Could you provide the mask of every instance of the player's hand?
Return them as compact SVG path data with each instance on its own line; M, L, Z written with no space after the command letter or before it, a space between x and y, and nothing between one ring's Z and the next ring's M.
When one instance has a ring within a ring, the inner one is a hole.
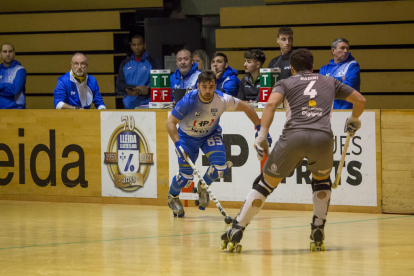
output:
M357 118L352 117L352 115L346 120L344 130L345 133L350 133L350 136L353 137L358 129L360 129L361 125L361 121Z
M255 140L254 147L255 148L257 152L257 156L259 160L263 160L264 156L265 153L267 157L268 155L269 157L269 144L266 136L261 135L259 134L256 138Z
M185 162L187 162L187 158L189 157L189 152L187 148L180 142L182 141L177 141L175 144L176 149L175 150L177 155L179 159Z
M267 138L269 146L268 147L270 148L272 144L272 139L269 133L267 133ZM261 128L261 125L257 125L256 128L257 131L255 135L255 138L257 138Z

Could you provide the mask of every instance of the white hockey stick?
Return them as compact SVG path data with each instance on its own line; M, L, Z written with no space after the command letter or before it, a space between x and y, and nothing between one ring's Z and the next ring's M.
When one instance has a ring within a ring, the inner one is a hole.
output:
M338 168L336 176L334 183L332 183L332 188L335 189L338 187L340 179L341 179L341 174L348 148L351 136L350 132L349 134L348 132L347 136L343 151L340 162Z
M225 216L225 222L228 224L230 224L232 220L231 217L229 217L219 202L211 191L208 186L205 182L203 178L201 177L200 173L197 169L193 163L190 159L191 158L187 158L187 162L189 163L193 170L195 175L199 178L201 182L201 186L206 189L209 194L209 195L214 202L217 207L223 216Z

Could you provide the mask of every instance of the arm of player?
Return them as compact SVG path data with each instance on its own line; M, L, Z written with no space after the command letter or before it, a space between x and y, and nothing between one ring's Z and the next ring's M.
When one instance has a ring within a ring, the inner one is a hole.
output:
M366 99L357 91L355 89L345 100L352 103L353 105L352 117L356 118L360 117L363 112L365 108Z
M355 89L345 100L352 103L353 105L352 115L348 118L345 124L345 127L344 132L349 132L351 135L352 138L354 136L356 131L361 127L361 122L359 118L362 114L365 108L366 99L357 91Z
M268 130L273 121L275 111L278 106L282 103L283 99L283 95L279 93L275 92L277 93L271 93L271 94L266 104L262 114L261 123L261 129L265 128Z
M235 110L236 111L243 111L254 124L256 126L260 125L260 120L256 112L252 107L252 106L243 101L239 100L238 104Z
M283 100L283 95L276 92L271 94L265 106L264 110L262 114L261 125L260 130L255 140L255 144L254 146L257 152L258 159L261 160L264 158L264 154L269 155L269 148L272 140L268 138L269 134L269 128L273 121L275 111L277 107Z
M171 115L168 117L166 125L167 131L170 137L175 144L179 139L177 127L176 127L180 120L176 118L173 114L169 114Z
M176 150L175 150L177 155L182 161L186 162L188 157L189 157L189 152L185 145L183 145L179 139L178 132L176 125L181 121L172 114L171 113L168 119L167 118L167 123L166 125L168 134L175 144Z

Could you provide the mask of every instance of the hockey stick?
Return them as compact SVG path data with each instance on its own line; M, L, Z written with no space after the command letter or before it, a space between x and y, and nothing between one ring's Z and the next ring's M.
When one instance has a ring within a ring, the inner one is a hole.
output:
M344 149L341 158L338 168L338 169L334 183L332 183L332 188L335 189L338 187L340 179L341 179L341 174L345 159L346 153L347 155L347 150L348 148L351 136L351 135L352 134L348 133L344 147Z
M226 224L230 224L232 222L232 218L229 216L227 214L219 202L211 191L206 183L193 163L190 159L191 158L187 158L187 161L190 165L193 170L195 175L199 178L201 182L201 186L206 189L212 199L219 210L224 217L225 215L225 220Z

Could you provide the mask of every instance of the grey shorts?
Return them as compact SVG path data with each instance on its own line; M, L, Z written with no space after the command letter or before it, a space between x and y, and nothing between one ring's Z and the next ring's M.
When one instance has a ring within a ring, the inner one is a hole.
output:
M263 172L275 178L281 178L288 177L293 170L300 166L304 158L307 158L308 162L307 169L317 176L325 176L331 172L333 165L333 152L334 142L333 137L331 134L324 131L305 129L298 130L291 130L288 132L284 132L277 142L264 166Z

